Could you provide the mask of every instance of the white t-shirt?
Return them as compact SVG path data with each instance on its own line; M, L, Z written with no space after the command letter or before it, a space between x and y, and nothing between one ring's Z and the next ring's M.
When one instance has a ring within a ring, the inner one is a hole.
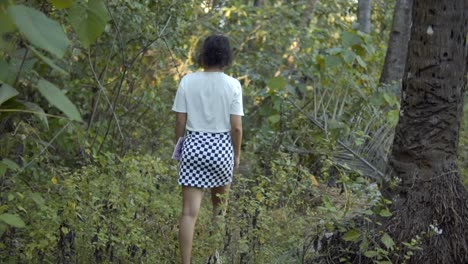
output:
M183 77L179 85L172 110L176 112L187 113L187 120L186 129L191 131L206 132L227 132L231 130L230 121L230 114L243 116L242 91L241 86L238 80L221 72L194 72Z

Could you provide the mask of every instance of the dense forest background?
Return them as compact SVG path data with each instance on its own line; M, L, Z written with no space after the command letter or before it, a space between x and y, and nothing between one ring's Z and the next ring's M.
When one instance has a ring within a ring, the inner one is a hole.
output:
M372 11L365 26L358 22L358 1L281 0L247 1L114 0L18 1L0 2L0 220L0 263L178 263L177 231L181 206L180 187L176 185L177 163L170 159L174 143L174 114L170 111L179 80L187 73L198 70L195 61L200 40L212 33L221 32L229 36L235 51L235 63L225 72L240 79L243 88L245 114L243 151L240 169L235 176L223 233L210 237L210 206L205 202L196 227L193 263L202 263L216 247L221 249L228 263L317 263L318 259L337 257L340 262L356 263L356 256L374 263L390 263L397 256L403 263L421 250L421 242L429 235L424 233L398 244L386 231L375 232L375 227L392 215L391 199L381 192L379 186L396 184L388 175L387 163L400 110L400 80L383 84L381 79L393 18L395 1L367 1ZM458 164L462 181L468 185L468 105L465 99L463 123L460 130ZM341 248L342 257L329 247L330 241Z

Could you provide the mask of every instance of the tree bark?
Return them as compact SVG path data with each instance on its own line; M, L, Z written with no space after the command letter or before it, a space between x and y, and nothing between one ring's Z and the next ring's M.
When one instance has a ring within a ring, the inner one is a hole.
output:
M467 23L466 0L441 1L437 0L414 0L412 16L413 23L402 87L400 120L396 128L396 132L389 164L397 183L392 211L393 215L384 226L401 249L401 254L393 259L393 263L401 263L406 248L401 242L409 242L417 236L421 236L420 245L423 249L415 252L408 263L468 263L468 192L461 183L457 163L457 149L463 104L463 91L466 84L466 43ZM436 234L433 227L442 233Z
M413 2L413 0L397 0L395 4L393 18L392 27L388 43L388 46L382 73L380 79L380 85L389 84L393 82L398 82L398 88L401 88L401 80L403 77L407 55L408 43L410 37L411 23L411 13Z
M371 31L371 1L373 0L359 0L358 3L358 15L359 31L369 34Z

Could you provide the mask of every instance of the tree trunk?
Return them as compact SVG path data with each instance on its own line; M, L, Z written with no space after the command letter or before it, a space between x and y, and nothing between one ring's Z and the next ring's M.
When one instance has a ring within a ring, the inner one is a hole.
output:
M406 248L401 242L409 242L417 236L421 236L420 245L424 250L415 252L408 263L468 263L468 192L461 183L457 163L457 149L463 104L463 92L466 81L466 52L467 14L465 10L466 0L441 1L437 0L414 0L412 16L413 24L408 49L408 54L402 86L402 98L400 118L396 132L389 164L397 183L392 211L393 215L387 222L385 226L400 248L401 255L392 261L400 264ZM434 233L435 228L440 234Z
M254 0L254 6L256 7L260 7L262 4L262 0Z
M359 31L369 34L371 31L371 0L359 0L358 3L358 15Z
M411 11L413 3L413 0L397 0L395 4L394 10L392 27L390 35L383 70L380 79L380 84L389 84L393 82L398 82L398 89L401 85L401 80L403 77L407 55L409 36L410 38L411 20Z

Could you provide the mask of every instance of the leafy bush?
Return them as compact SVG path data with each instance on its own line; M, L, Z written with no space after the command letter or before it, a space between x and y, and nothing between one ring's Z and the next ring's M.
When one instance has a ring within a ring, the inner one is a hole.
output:
M176 188L174 180L174 165L164 163L160 160L148 155L144 156L119 158L111 153L97 157L95 165L86 165L73 172L63 167L32 168L37 172L39 182L21 182L20 179L27 176L19 172L12 180L16 189L2 192L2 200L8 200L8 206L4 206L1 213L8 212L19 216L27 224L22 227L7 228L2 241L2 251L3 261L26 262L37 260L41 262L66 261L78 260L82 262L121 261L126 262L140 260L147 262L154 262L161 259L172 259L175 252L176 229L179 206L178 197L174 192Z

